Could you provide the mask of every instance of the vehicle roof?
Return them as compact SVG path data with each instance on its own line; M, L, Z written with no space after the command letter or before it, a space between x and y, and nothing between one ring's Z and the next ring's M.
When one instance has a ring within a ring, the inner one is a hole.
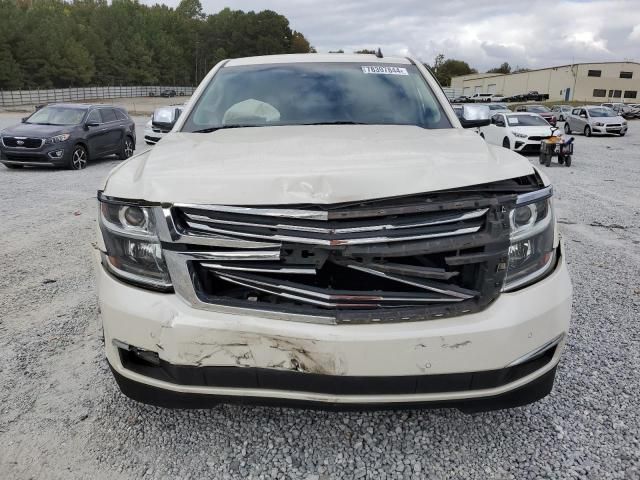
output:
M282 63L351 63L384 64L398 64L411 65L412 63L407 57L387 57L379 58L375 55L371 54L321 54L311 53L309 54L288 54L247 57L234 59L229 60L224 66L239 66Z
M72 103L54 103L52 104L47 104L46 107L59 107L72 108L83 109L103 107L108 108L113 108L117 109L122 110L125 108L113 105L97 104Z

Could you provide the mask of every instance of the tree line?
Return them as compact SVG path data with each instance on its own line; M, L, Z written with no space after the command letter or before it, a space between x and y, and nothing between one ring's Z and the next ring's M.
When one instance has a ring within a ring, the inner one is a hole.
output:
M303 53L315 51L302 33L292 30L286 17L270 10L257 12L226 9L211 15L204 14L199 0L183 0L175 10L164 5L145 6L134 0L0 0L0 89L37 88L125 85L196 85L217 62L225 58L284 53Z
M433 65L424 64L430 68L442 86L450 86L452 77L471 74L478 73L476 69L471 67L467 62L461 60L451 59L446 59L444 54L438 54L434 60ZM492 68L486 71L486 73L494 73L503 74L527 72L529 69L517 66L513 70L508 62L504 62L498 67Z

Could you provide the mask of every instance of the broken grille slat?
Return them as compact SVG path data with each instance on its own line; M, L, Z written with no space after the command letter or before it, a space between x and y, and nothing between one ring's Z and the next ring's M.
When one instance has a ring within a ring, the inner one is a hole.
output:
M220 263L201 263L202 267L213 270L227 270L253 272L269 273L284 274L295 274L314 275L317 273L315 267L305 266L267 266L245 265L231 265Z
M367 294L357 291L345 291L314 288L306 285L274 280L266 278L216 272L217 276L224 280L280 296L289 296L294 295L301 301L306 301L310 303L324 302L333 306L340 304L344 306L364 306L371 307L372 303L382 305L389 303L417 304L459 301L464 299L436 296L429 293L383 292L377 292L373 294Z

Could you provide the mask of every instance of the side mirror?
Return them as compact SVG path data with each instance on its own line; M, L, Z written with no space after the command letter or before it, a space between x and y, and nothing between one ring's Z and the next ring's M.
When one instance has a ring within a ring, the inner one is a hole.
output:
M579 116L582 118L587 118L587 115L583 113L582 112Z
M163 130L170 131L174 126L180 114L180 110L172 108L166 107L156 108L152 117L152 125L153 125Z
M21 119L21 123L26 123L26 121L27 121L29 117L24 117Z
M463 128L474 128L490 125L490 109L485 105L477 105L473 104L471 105L463 105L463 111L462 118L460 118L460 122Z

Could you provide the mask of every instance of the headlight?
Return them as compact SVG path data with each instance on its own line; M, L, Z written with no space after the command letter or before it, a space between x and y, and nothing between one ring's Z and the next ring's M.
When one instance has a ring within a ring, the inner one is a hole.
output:
M511 132L515 137L520 138L526 138L529 137L525 134L520 133L515 131L511 131Z
M172 288L171 280L163 257L161 245L157 236L154 217L151 208L122 202L110 202L100 197L100 226L107 252L103 254L103 265L114 275L126 281L142 286L165 291Z
M595 121L594 126L602 126L605 125L601 122L596 122Z
M71 134L62 134L52 137L48 138L45 140L45 144L54 144L64 142L69 139L70 135Z
M555 222L551 199L552 191L551 186L541 190L519 196L515 208L510 212L509 217L511 228L508 267L503 291L509 291L526 286L539 280L553 268L555 261L554 236Z

